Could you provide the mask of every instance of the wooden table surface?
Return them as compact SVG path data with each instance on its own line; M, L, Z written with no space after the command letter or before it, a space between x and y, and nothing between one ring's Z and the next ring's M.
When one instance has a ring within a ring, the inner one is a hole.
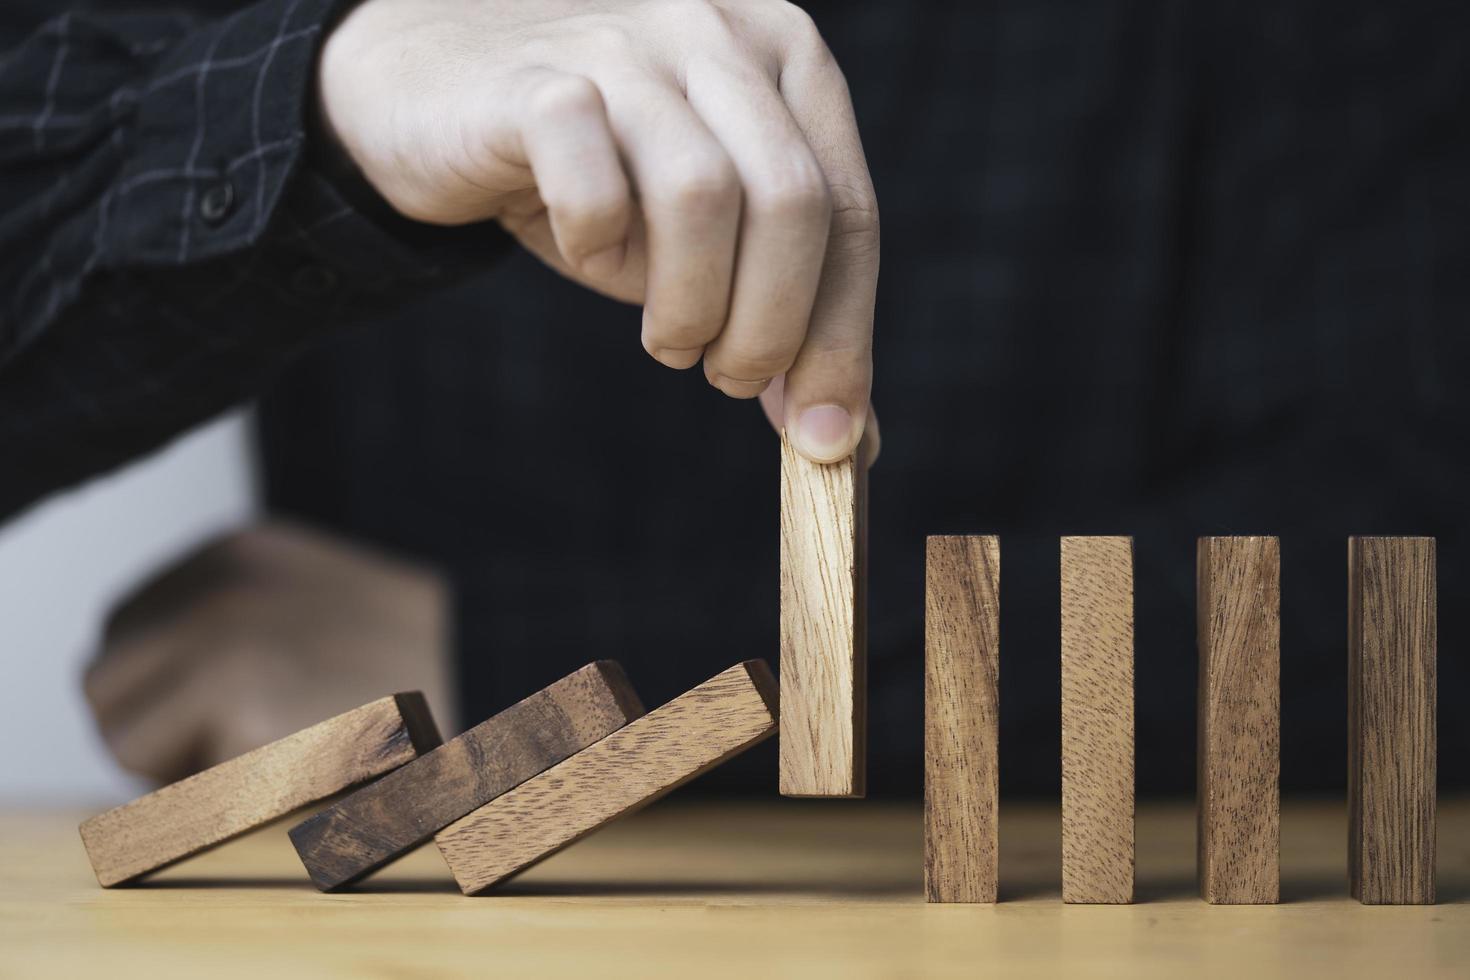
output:
M1113 907L1065 906L1059 899L1060 820L1056 806L1001 804L1001 902L993 906L927 906L922 899L921 814L917 806L858 802L775 801L759 804L688 804L675 799L620 822L481 899L460 896L434 848L422 849L350 894L323 895L311 888L280 824L165 872L144 886L104 892L94 881L76 832L80 812L11 812L0 815L0 976L246 976L276 980L294 975L424 977L460 974L509 976L812 976L1229 977L1240 980L1277 976L1470 977L1470 800L1441 803L1440 905L1425 907L1364 907L1347 898L1343 804L1288 804L1282 817L1283 905L1211 908L1195 897L1193 809L1187 805L1144 805L1138 814L1138 905Z

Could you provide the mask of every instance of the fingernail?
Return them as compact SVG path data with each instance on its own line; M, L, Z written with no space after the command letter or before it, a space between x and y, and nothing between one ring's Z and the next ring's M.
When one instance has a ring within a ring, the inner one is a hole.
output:
M621 242L611 247L584 257L580 263L581 271L585 274L598 278L611 278L621 271L626 255L626 245Z
M798 448L809 457L824 462L836 461L850 454L851 450L852 419L848 410L836 405L817 405L804 410L798 417L795 436Z
M668 367L679 370L685 370L698 363L704 352L704 347L688 349L656 348L650 352L653 358Z
M728 396L742 399L758 397L770 384L770 379L751 381L730 378L710 371L706 376L709 383Z

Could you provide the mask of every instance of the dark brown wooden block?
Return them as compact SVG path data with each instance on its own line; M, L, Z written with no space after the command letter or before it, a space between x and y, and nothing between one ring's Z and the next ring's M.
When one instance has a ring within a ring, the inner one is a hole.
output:
M1349 866L1351 894L1365 904L1433 904L1436 899L1436 835L1437 591L1436 540L1431 537L1354 537L1349 540Z
M1135 869L1134 640L1133 542L1131 537L1062 537L1061 545L1062 805L1062 895L1066 903L1128 903L1132 901Z
M1198 867L1201 896L1216 904L1270 904L1279 901L1279 777L1280 549L1275 537L1201 537L1198 550L1198 634L1199 654L1198 737Z
M479 893L588 835L614 819L646 805L776 732L777 684L764 661L753 660L731 668L611 734L563 762L493 800L442 830L435 840L465 894Z
M440 744L440 736L421 693L413 692L382 698L230 760L83 822L79 831L100 884L111 886L134 880L362 782L391 771Z
M421 844L444 827L524 781L553 766L643 714L642 705L620 666L612 661L598 661L576 671L292 828L289 835L312 880L325 891L353 883Z
M930 536L927 541L925 637L925 886L928 902L994 903L997 895L999 598L1000 552L998 539L992 536Z

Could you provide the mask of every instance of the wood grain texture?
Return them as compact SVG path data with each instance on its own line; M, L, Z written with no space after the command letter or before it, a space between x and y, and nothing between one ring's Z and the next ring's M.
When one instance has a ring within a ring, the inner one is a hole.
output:
M781 588L781 685L780 792L786 796L861 797L865 792L866 710L866 468L854 457L835 464L814 464L802 456L782 437L780 544Z
M1279 902L1280 616L1280 547L1276 537L1205 537L1198 542L1198 631L1199 659L1198 726L1198 875L1202 898L1215 904L1266 904Z
M1430 537L1353 537L1349 541L1349 871L1351 894L1365 904L1432 904L1436 901L1437 631L1436 540Z
M463 893L480 893L588 835L609 822L654 801L776 732L778 687L765 661L753 660L734 666L448 826L435 839Z
M924 870L926 898L930 902L993 903L997 894L999 591L1000 549L994 536L930 536L926 548L925 679L925 779Z
M1126 904L1133 900L1135 861L1134 634L1133 542L1131 537L1064 537L1061 541L1062 822L1062 892L1065 903Z
M291 829L290 838L313 881L325 891L351 884L422 843L450 823L563 760L645 713L622 668L613 661L599 661L584 667L349 796Z
M379 699L225 762L83 822L79 831L99 882L106 887L129 882L230 839L295 810L390 771L439 745L441 740L422 694L413 691Z

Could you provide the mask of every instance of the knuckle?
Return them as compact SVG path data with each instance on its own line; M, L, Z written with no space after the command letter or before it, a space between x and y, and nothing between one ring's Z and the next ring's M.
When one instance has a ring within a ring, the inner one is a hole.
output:
M546 200L547 206L564 232L576 238L587 237L597 238L620 235L625 227L630 211L630 202L626 195L612 189L594 189L583 195L575 198Z
M788 51L820 65L836 64L816 22L809 12L794 3L779 0L773 6L773 20Z
M831 195L818 167L814 162L786 166L778 169L765 183L751 191L751 206L754 211L784 221L825 225L830 218L832 206Z
M710 359L712 368L721 374L736 380L752 382L766 380L788 369L795 358L795 347L770 342L758 345L750 343L737 347L725 348L711 354Z
M527 97L527 109L533 119L556 120L601 109L602 102L600 91L592 81L584 77L573 75L559 75L537 81Z
M634 49L633 34L624 24L610 17L594 15L582 28L579 35L583 45L604 59L628 53Z
M819 28L810 13L795 3L782 0L775 5L785 36L803 45L819 44L825 47Z
M735 207L740 200L740 184L732 162L712 156L710 159L692 161L681 167L671 182L667 194L670 205L679 211L701 216L715 215Z
M706 30L716 30L723 29L727 23L724 11L712 0L662 0L657 6L663 17L670 23L687 29Z

